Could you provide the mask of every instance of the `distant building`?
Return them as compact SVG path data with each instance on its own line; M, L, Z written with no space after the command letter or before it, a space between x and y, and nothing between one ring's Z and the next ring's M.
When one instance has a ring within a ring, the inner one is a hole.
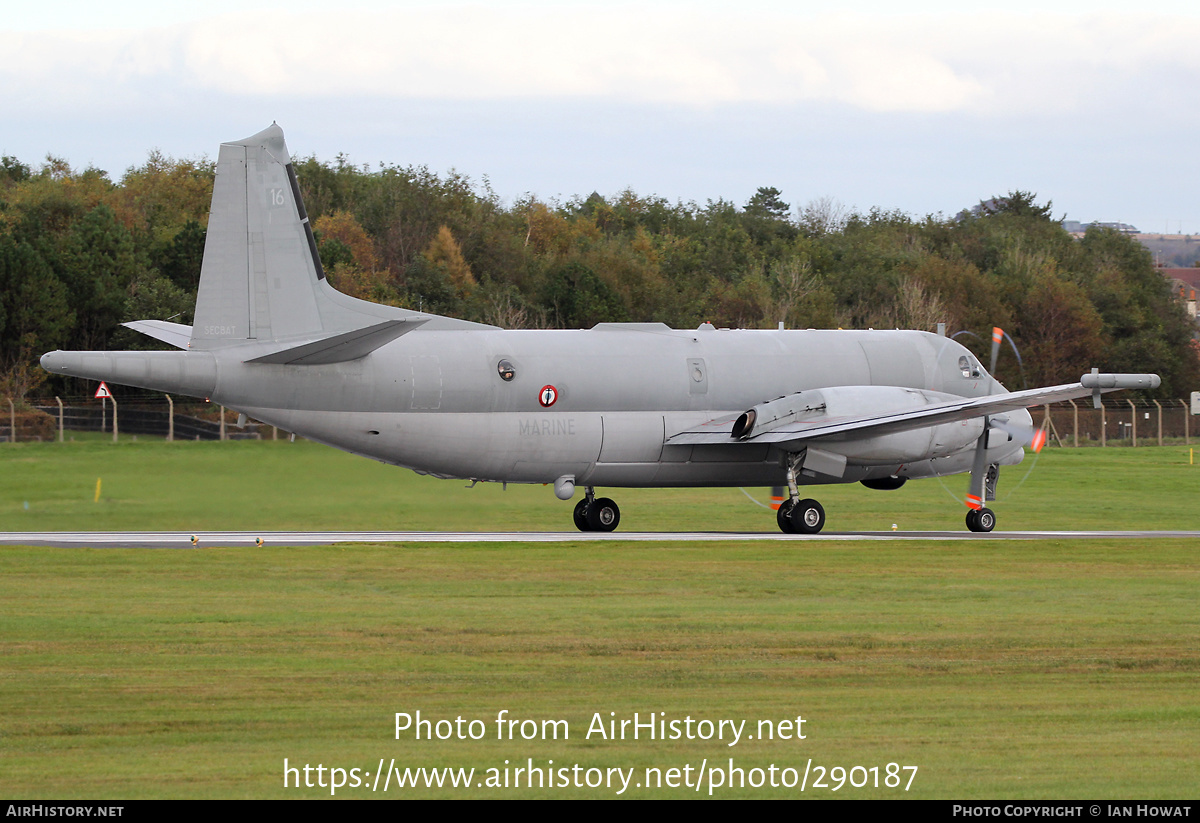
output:
M1196 267L1189 268L1160 268L1159 271L1170 280L1173 294L1186 306L1189 315L1193 320L1197 320L1197 289L1200 289L1200 268Z
M1095 226L1095 227L1111 229L1128 234L1139 234L1139 230L1134 226L1120 222L1114 222L1094 221L1086 223L1080 221L1066 220L1062 220L1062 226L1068 232L1074 234L1081 234L1086 232L1088 228Z

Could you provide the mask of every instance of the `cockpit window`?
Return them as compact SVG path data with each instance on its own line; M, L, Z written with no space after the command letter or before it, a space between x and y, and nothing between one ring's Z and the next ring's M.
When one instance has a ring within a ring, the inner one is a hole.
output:
M963 354L958 360L959 367L964 378L979 378L981 375L979 364L971 357Z
M512 380L515 376L515 369L512 363L508 359L503 359L498 362L497 369L498 373L502 380L507 382Z

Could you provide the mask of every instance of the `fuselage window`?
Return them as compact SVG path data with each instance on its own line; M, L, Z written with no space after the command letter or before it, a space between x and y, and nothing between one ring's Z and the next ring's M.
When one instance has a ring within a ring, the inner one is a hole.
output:
M498 373L502 380L507 382L512 380L515 376L515 369L512 363L506 359L502 359L497 366Z

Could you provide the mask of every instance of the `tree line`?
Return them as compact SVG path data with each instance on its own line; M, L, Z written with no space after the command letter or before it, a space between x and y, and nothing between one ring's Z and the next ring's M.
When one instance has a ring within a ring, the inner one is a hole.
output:
M438 174L419 166L356 167L342 155L332 162L309 158L295 164L326 272L333 286L355 297L514 328L587 328L598 322L659 321L684 329L707 321L725 328L933 328L940 322L985 360L992 325L1004 327L1019 345L1023 362L1003 356L998 376L1011 388L1069 382L1094 365L1106 371L1160 373L1162 397L1178 397L1200 387L1200 365L1191 322L1143 246L1124 234L1097 227L1075 240L1033 194L1019 191L987 199L949 219L883 210L849 211L828 197L793 208L776 188L762 187L741 206L724 199L683 203L627 190L608 197L595 193L560 202L525 196L506 205L489 187L454 172ZM177 160L153 151L143 165L127 170L118 182L96 168L78 171L53 156L36 168L9 156L0 161L0 392L19 399L37 392L68 391L36 365L47 350L162 347L118 325L126 320L156 318L190 324L199 277L215 165L209 160Z

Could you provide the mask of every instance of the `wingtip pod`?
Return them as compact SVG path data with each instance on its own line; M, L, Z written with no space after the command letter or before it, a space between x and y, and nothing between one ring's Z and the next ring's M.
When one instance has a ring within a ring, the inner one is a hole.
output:
M1157 389L1161 384L1161 377L1156 374L1122 374L1093 372L1081 376L1080 383L1086 388L1108 390L1130 389L1137 390L1148 390Z

